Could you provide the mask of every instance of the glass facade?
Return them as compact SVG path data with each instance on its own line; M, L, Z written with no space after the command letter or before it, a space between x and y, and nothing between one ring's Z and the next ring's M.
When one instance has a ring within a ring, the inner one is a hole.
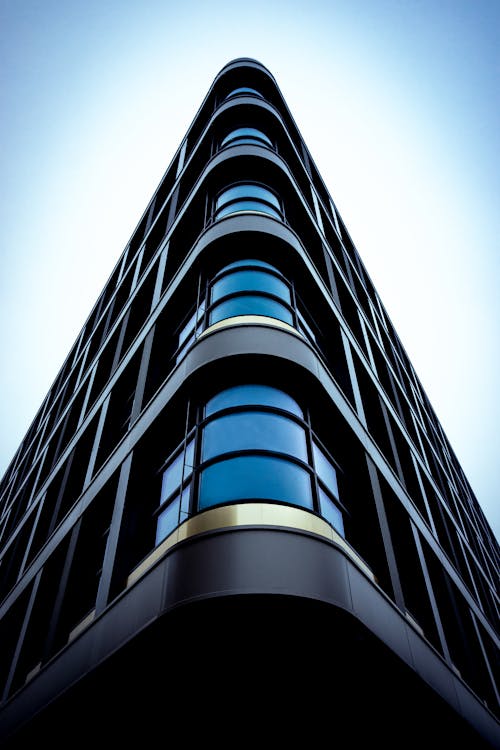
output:
M221 142L221 147L232 145L263 145L272 147L272 142L266 134L256 128L250 127L242 127L233 130L225 136Z
M205 407L205 416L207 417L219 411L233 407L244 406L267 406L282 410L303 418L303 412L295 400L283 391L260 384L243 384L226 389L212 397L207 403Z
M246 95L250 95L257 96L262 98L262 94L255 89L250 87L240 87L233 89L228 95L227 93L226 99L237 96Z
M192 496L190 514L226 503L260 501L284 503L308 509L322 515L340 534L344 535L343 514L339 504L337 474L334 464L312 436L311 428L300 405L286 391L261 383L245 383L222 390L211 398L201 410L194 438L192 433L185 450L177 452L163 471L160 505L162 509L157 521L156 544L166 537L188 513L188 502Z
M250 501L257 500L273 502L282 502L307 508L312 508L312 495L310 477L304 469L288 461L273 456L249 455L250 456L230 458L209 466L202 472L200 480L199 509L201 510L218 505L241 501Z
M226 189L220 193L216 200L214 218L219 219L231 214L243 211L248 211L264 213L278 219L282 219L282 211L280 202L276 195L268 188L261 185L250 183L241 183Z
M178 340L177 361L181 358L189 347L206 327L225 319L242 315L263 316L277 319L295 327L300 316L293 306L293 298L291 285L277 269L269 263L254 259L246 259L228 264L209 282L206 295L199 303L197 309L189 316L187 322L179 329ZM298 330L304 330L301 323Z
M290 287L278 271L268 264L251 261L242 261L224 268L211 284L210 295L209 324L237 315L262 315L275 318L293 326L294 320Z

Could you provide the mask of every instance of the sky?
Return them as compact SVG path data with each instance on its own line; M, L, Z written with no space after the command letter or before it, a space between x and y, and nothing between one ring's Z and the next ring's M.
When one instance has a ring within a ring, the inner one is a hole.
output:
M149 0L0 0L0 476L11 460L217 73L228 61L241 56L257 58L272 72L492 529L500 539L499 398L500 350L500 169L500 1L491 0L254 0L250 3Z

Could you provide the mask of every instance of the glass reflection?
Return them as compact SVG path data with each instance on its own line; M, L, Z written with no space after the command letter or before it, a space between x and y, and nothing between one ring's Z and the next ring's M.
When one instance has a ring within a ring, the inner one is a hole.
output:
M205 415L209 416L223 409L239 406L252 405L258 405L275 407L292 413L303 418L303 413L301 409L294 399L285 392L270 386L259 384L245 384L232 387L220 392L208 401L205 408Z
M241 127L230 132L221 142L221 148L227 145L246 144L268 145L272 147L272 143L268 136L256 128L248 127Z
M206 460L227 452L255 449L265 449L271 451L281 452L307 461L307 449L304 429L296 423L284 416L265 412L257 412L253 411L226 415L206 425L203 432L202 460Z
M210 466L200 474L199 505L200 510L217 505L240 500L258 500L279 501L309 508L313 507L311 484L307 471L288 461L266 456L243 456L220 461Z
M209 325L224 319L239 315L258 315L275 318L293 326L293 316L291 311L275 300L260 296L245 295L239 296L218 304L211 312L209 318Z
M250 290L256 290L272 294L281 298L290 304L291 300L290 290L286 283L275 276L264 271L252 270L243 270L230 273L217 280L212 286L211 297L213 303L222 297L235 292Z

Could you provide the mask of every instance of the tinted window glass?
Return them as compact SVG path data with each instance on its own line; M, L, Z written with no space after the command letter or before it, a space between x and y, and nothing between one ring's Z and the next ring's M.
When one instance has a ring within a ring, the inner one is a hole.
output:
M223 453L247 449L263 449L285 453L307 461L307 450L304 429L294 422L283 416L274 413L252 412L235 413L220 417L206 425L203 432L202 457L204 461Z
M240 87L231 91L225 98L229 98L233 96L249 94L261 97L263 96L256 90L252 88L248 87Z
M241 200L230 204L221 209L217 213L217 218L221 218L223 217L239 211L256 211L267 214L275 218L280 219L281 215L276 209L264 203L254 200Z
M324 454L314 442L313 445L313 450L316 472L320 478L335 497L338 497L338 489L336 472L334 467Z
M253 198L260 199L272 204L278 209L280 209L280 204L278 198L269 190L259 185L242 183L229 188L220 194L216 202L216 207L219 208L225 205L229 202L238 199L249 199Z
M184 480L190 475L192 470L194 466L194 440L191 440L189 444L188 444L186 448L185 465Z
M179 522L179 511L180 499L178 495L158 517L156 536L156 544L158 544L170 534L175 529Z
M156 538L155 543L158 544L164 539L184 520L188 517L189 511L189 502L191 487L187 486L180 495L177 495L172 501L159 515L157 521Z
M221 146L223 146L236 141L239 143L249 143L262 142L270 146L272 146L271 140L266 135L256 128L246 127L236 129L228 134L221 142Z
M344 536L344 532L343 517L341 512L339 509L322 489L320 487L319 491L320 511L322 516L332 525L341 536Z
M291 302L290 290L284 282L273 275L264 271L252 270L243 270L238 272L234 272L224 276L214 283L212 287L211 298L213 302L230 293L247 290L256 290L269 293L279 297L289 303Z
M219 393L206 403L205 415L208 416L218 411L226 408L238 406L253 405L271 406L288 411L300 417L304 417L302 411L296 402L286 393L278 389L269 386L258 384L246 384L227 389Z
M227 318L239 315L261 315L271 317L293 325L293 317L290 311L277 301L264 297L247 295L236 297L221 303L211 311L209 318L209 323L212 324Z
M184 452L182 451L163 472L160 505L180 486L182 481L187 479L192 472L194 457L194 441L191 441L186 448L186 458L183 478Z
M267 456L244 456L221 461L206 468L201 474L199 496L199 510L233 501L258 499L290 503L312 509L312 495L310 478L307 472L291 462Z
M180 331L179 334L178 344L179 346L194 332L195 324L202 318L204 311L204 303L201 303L197 311L196 309L195 311L187 322Z
M184 457L183 453L180 453L177 457L163 473L162 482L162 486L160 503L164 502L180 484L182 480L183 461Z

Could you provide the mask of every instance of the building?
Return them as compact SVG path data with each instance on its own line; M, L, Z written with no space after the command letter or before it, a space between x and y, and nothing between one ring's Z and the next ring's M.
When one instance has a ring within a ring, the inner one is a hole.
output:
M217 740L233 718L246 737L255 734L347 737L354 748L371 739L394 748L410 740L432 746L459 739L464 748L500 747L495 671L498 658L498 545L272 75L257 61L242 58L229 63L217 76L2 481L0 501L0 686L0 736L7 747L23 747L33 739L67 747L68 733L82 741L124 739L183 728L193 737L197 727Z

